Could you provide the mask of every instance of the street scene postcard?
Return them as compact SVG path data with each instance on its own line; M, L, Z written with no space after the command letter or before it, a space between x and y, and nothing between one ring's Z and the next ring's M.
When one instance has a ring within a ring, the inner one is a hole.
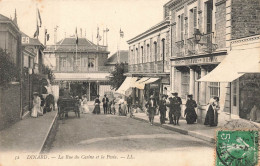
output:
M0 166L54 166L59 165L96 166L260 166L259 146L260 116L260 0L255 0L0 0Z

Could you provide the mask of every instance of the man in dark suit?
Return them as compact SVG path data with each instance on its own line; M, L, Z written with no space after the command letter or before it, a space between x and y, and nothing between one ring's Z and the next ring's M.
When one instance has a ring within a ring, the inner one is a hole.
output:
M174 121L174 125L179 125L179 119L181 115L181 107L182 101L180 97L178 97L178 93L176 92L174 93L172 93L174 97L172 99L173 109Z
M153 125L154 118L155 112L156 114L156 109L157 105L156 101L153 95L152 95L146 104L146 107L148 111L149 115L149 119L150 125Z
M159 105L160 119L160 123L163 124L165 123L165 119L166 107L166 96L164 95L162 95L162 99L159 101Z
M109 101L109 100L106 95L105 93L103 100L102 98L103 105L104 113L105 114L107 114L107 109Z
M132 98L130 94L129 97L128 96L127 101L128 113L131 111L132 103Z

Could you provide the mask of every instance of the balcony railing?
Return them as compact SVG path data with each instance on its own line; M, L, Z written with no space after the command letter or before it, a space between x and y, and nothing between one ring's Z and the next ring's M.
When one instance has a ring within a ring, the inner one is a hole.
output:
M201 40L197 44L196 42L194 38L194 37L186 39L187 40L183 41L176 42L176 48L177 46L176 55L178 57L191 56L201 54L205 54L214 52L218 47L217 48L217 44L214 43L214 34L213 32L208 34L204 34L201 36Z
M56 68L57 69L53 71L55 72L58 73L68 72L66 73L81 72L92 72L105 73L110 72L114 70L114 66L101 66L93 67L79 66L76 66L72 67L62 67Z
M45 52L76 52L76 45L47 45L44 51ZM83 46L79 45L78 47L77 45L77 50L78 52L93 51L107 51L107 46L99 46L95 45L91 46Z
M132 73L160 73L169 72L169 66L166 66L170 64L166 62L168 61L157 61L156 63L154 62L149 62L140 64L136 64L130 65L128 67L129 72Z

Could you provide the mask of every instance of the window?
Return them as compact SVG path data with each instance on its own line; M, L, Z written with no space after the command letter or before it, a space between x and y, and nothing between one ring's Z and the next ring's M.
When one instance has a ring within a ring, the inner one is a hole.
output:
M133 48L131 51L131 55L129 59L129 64L132 64L134 57Z
M90 68L94 68L94 64L95 62L94 58L88 58L88 67Z
M180 34L179 39L180 41L184 40L184 14L182 14L178 16L179 22L178 20L179 24L179 33L180 31L179 36Z
M144 63L144 57L143 46L141 46L141 50L142 62L140 63Z
M151 57L150 52L150 48L148 43L147 46L147 62L150 62Z
M185 98L189 93L189 86L190 78L190 74L187 70L187 72L182 72L181 77L181 92L182 96L180 97Z
M138 48L136 48L136 64L140 63L139 62L139 58L138 55L139 57L138 52Z
M237 106L237 83L238 82L234 81L233 86L232 85L233 88L233 92L232 90L233 94L233 106Z
M59 58L61 59L61 67L66 67L67 59L64 57Z
M162 51L161 58L164 62L165 58L165 39L162 39Z
M30 62L29 67L32 68L34 68L34 58L30 57L29 56Z
M190 16L189 22L189 26L190 24L189 29L189 36L190 38L193 37L194 33L197 28L197 7L193 7L195 8L190 9L190 14L189 18Z
M216 96L218 96L219 98L220 94L220 83L218 82L210 82L209 84L210 98L212 98Z
M207 7L206 13L207 11L206 15L207 13L206 18L206 27L207 33L211 33L212 31L212 20L213 6L213 0L208 0L210 1L206 2L206 9Z
M157 61L157 42L154 42L154 59L152 60Z
M24 55L24 67L29 67L29 57L26 55Z

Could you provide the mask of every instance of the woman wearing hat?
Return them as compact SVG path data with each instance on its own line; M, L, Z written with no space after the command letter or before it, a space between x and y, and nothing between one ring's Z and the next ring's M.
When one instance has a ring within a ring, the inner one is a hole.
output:
M34 92L33 95L33 106L31 114L31 116L35 118L39 116L39 115L43 115L42 111L41 110L41 100L38 93L36 92Z
M97 96L94 103L95 105L93 112L95 114L100 114L100 103L101 103L99 99L99 95L97 95Z
M82 98L82 108L81 109L82 113L89 113L89 109L88 104L87 95L83 95Z
M193 100L193 96L192 95L188 95L187 98L186 107L185 111L184 116L186 116L187 125L188 124L193 124L195 121L196 123L197 115L195 111L195 109L197 106L196 102L197 101Z

